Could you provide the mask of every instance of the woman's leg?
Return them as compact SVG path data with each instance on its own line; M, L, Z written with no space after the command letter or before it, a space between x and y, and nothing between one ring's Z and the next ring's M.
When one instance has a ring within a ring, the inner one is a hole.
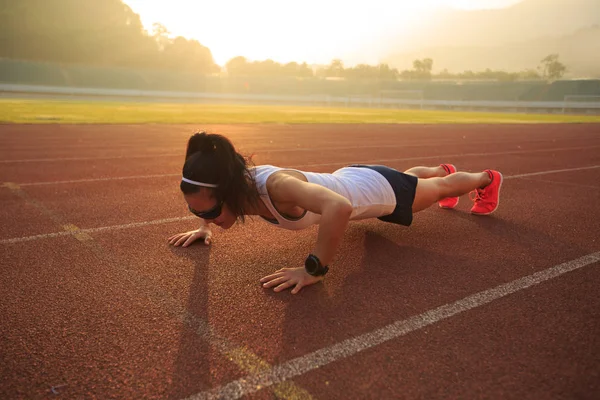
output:
M478 173L457 172L443 177L432 177L428 179L419 179L412 208L413 212L417 212L425 209L442 199L449 197L457 197L470 192L475 189L482 188L490 184L492 180L489 174L486 171Z
M425 179L435 177L445 177L448 173L441 165L436 167L429 167L419 166L411 168L403 172L406 174L412 175L417 177L421 179Z

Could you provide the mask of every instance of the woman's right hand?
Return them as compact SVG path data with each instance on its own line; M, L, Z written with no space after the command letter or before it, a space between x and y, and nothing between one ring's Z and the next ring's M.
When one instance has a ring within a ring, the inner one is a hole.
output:
M176 234L168 238L169 244L177 247L178 246L186 247L194 242L199 239L204 239L204 243L209 246L212 241L212 233L210 229L206 226L199 227L199 229L182 233Z

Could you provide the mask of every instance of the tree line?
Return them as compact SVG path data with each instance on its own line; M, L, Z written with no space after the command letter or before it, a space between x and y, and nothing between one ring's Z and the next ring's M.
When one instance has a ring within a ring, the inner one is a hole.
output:
M167 29L161 25L155 25L152 33L148 33L144 28L138 15L120 0L0 0L0 57L25 60L117 67L152 68L194 72L204 74L217 72L221 69L214 61L211 51L196 40L191 40L181 37L170 38Z
M335 59L329 65L312 68L305 63L290 62L283 65L272 60L250 61L243 57L236 57L228 61L223 69L215 63L211 51L196 40L187 39L181 36L173 38L166 27L156 23L150 33L145 30L138 15L120 0L0 0L0 57L26 60L117 67L147 68L204 74L225 72L230 76L259 76L313 78L334 78L352 80L450 80L460 79L513 81L520 80L548 79L552 80L561 78L567 70L557 54L552 54L542 60L538 68L517 72L494 71L489 69L484 71L453 73L444 70L437 74L433 74L433 59L414 60L412 69L400 71L384 63L377 65L360 64L353 67L344 67L342 60Z
M313 72L306 63L300 64L296 63L280 64L270 60L250 62L243 57L237 57L229 61L224 67L229 76L277 76L300 77L338 78L350 80L398 80L419 81L442 80L494 80L506 82L521 80L553 80L560 79L566 71L566 66L559 61L559 55L552 54L542 59L537 69L528 69L516 72L510 72L487 69L483 71L467 71L454 73L444 70L436 74L433 73L433 60L429 58L414 60L412 69L399 71L395 68L391 68L388 64L380 64L375 66L362 64L353 67L345 68L343 62L335 58L329 65L317 67Z
M437 74L432 74L433 62L432 58L426 58L422 60L415 60L413 63L413 69L400 72L397 77L406 80L495 80L507 82L521 80L554 80L562 78L567 70L566 66L560 61L558 54L551 54L541 60L537 68L514 72L487 69L483 71L472 71L468 70L460 73L452 73L445 69Z

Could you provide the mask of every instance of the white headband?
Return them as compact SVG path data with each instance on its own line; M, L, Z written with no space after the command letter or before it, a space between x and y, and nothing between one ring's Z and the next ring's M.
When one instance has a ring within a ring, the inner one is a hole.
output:
M184 177L182 177L182 181L198 186L213 188L219 187L218 186L217 184L212 184L204 183L196 181L191 180Z

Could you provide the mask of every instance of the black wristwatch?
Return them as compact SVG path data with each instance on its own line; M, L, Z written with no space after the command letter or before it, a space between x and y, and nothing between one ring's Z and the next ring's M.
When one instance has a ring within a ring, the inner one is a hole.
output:
M326 274L329 270L328 266L323 266L320 261L318 257L310 253L305 262L305 269L307 273L313 276L322 276Z

